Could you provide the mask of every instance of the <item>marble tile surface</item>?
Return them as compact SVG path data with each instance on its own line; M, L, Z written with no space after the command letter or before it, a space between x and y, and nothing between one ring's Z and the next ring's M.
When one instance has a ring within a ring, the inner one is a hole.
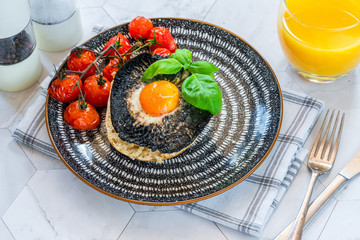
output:
M173 211L167 211L157 212L159 211L144 213L146 212L137 212L133 217L118 240L154 240L185 239L189 239L206 240L211 239L226 240L226 237L218 230L213 222L207 221L202 218L194 216L181 210L177 210ZM140 232L139 229L143 229Z
M16 239L55 239L56 233L49 221L47 217L38 204L37 200L32 192L29 187L25 187L24 189L13 203L11 208L9 208L3 217L5 223Z
M323 231L319 239L319 240L336 239L347 239L356 240L360 239L360 228L358 227L358 223L359 222L348 216L354 216L354 213L360 213L360 201L339 201L334 210L331 217L328 222Z
M25 186L31 177L35 173L35 169L18 144L11 136L9 129L0 129L0 151L1 155L0 160L0 217L5 212Z
M65 169L66 167L60 159L50 158L46 155L25 145L21 144L20 145L20 146L30 160L37 170L41 170L60 169Z
M174 1L160 0L155 3L150 0L136 0L130 1L125 4L123 2L114 0L108 0L103 7L107 12L113 19L117 24L123 23L131 21L134 17L139 16L145 16L149 18L158 17L174 17L189 18L201 20L205 17L214 4L215 0L191 1L192 0Z
M261 1L245 0L235 2L231 0L224 0L222 1L217 1L207 15L204 20L211 23L216 24L229 30L241 37L253 46L270 64L274 70L285 71L288 66L288 64L285 59L278 40L277 37L277 13L280 1L276 0ZM258 7L260 3L262 7Z
M0 240L66 239L112 239L116 240L141 239L220 239L267 240L272 239L295 217L309 182L310 173L304 163L299 174L272 215L259 238L249 236L182 211L172 206L158 207L132 204L111 198L93 189L74 176L59 160L53 159L17 143L11 138L14 120L21 118L20 111L51 69L69 54L69 49L61 52L53 53L39 51L43 65L43 72L37 83L29 89L16 93L8 93L0 91L0 172ZM360 148L357 134L360 130L360 66L344 78L332 84L316 84L305 81L292 70L283 54L278 41L276 24L279 0L246 0L238 1L232 0L176 1L162 0L158 2L134 0L126 3L114 0L78 0L83 29L83 34L78 45L96 34L91 31L95 24L110 26L130 21L133 17L141 15L148 17L172 17L191 18L205 21L227 29L247 41L268 61L274 70L282 89L288 89L306 93L324 101L327 107L341 109L346 112L346 124L344 128L342 140L335 165L330 173L321 177L315 187L312 200L325 188ZM335 240L342 239L360 240L359 228L353 227L357 224L360 211L360 177L358 176L346 183L329 201L304 231L304 240ZM319 120L304 147L311 148L321 121Z
M80 9L87 8L101 8L104 4L107 1L105 0L77 0L78 6Z
M7 228L7 226L2 222L4 221L0 220L0 239L5 240L14 240L13 236L11 234Z
M292 81L301 88L305 92L316 98L320 99L325 100L327 108L333 108L345 110L350 108L352 109L356 109L360 108L359 96L360 88L360 84L358 80L360 77L360 67L358 67L353 71L343 78L331 84L315 84L311 82L305 80L299 76L290 67L286 69L287 78Z
M12 205L3 216L3 220L13 234L16 239L116 239L120 234L131 218L134 212L128 203L116 200L100 193L86 185L68 170L49 170L45 171L37 171L25 189L21 193Z
M162 211L166 211L177 210L179 209L174 206L154 206L138 204L130 203L130 204L135 211L138 212L145 212Z
M115 22L108 14L103 8L83 8L85 9L80 9L80 16L81 18L83 35L82 36L78 43L79 44L81 44L97 34L98 33L92 32L93 27L98 24L106 26L111 27L115 25Z
M344 184L342 188L335 194L335 198L339 200L339 201L344 200L360 200L360 176L356 176L351 180L345 183Z
M299 84L291 78L289 78L289 76L287 72L276 71L276 76L279 82L280 86L282 90L292 90L298 92L305 92L305 90L299 86Z

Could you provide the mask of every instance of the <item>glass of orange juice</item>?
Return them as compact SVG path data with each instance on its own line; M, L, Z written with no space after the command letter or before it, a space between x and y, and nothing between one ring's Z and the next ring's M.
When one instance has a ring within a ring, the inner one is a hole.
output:
M278 30L280 42L284 52L288 60L294 69L303 77L311 81L323 83L335 81L348 73L356 67L360 61L360 0L282 0L278 21Z

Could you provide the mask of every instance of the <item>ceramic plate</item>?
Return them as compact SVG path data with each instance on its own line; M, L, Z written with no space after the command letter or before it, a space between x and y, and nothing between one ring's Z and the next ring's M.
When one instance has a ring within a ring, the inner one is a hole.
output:
M60 103L48 96L46 106L46 120L50 139L59 156L69 169L85 182L96 189L115 198L137 203L156 205L184 204L204 199L223 192L241 182L253 172L265 159L273 146L278 135L282 119L282 97L279 84L270 66L247 42L229 31L207 23L194 20L161 18L163 19L152 19L154 26L165 26L170 30L179 48L187 48L193 52L193 61L206 60L220 68L215 77L223 93L223 108L220 114L213 117L192 146L177 157L166 160L161 164L154 162L144 162L130 159L114 150L107 139L105 124L105 109L98 109L103 121L97 129L89 131L77 131L64 123L63 114L67 104ZM123 24L105 31L86 42L84 46L100 50L110 38L120 32L133 41L128 34L128 24ZM61 68L67 68L65 63Z

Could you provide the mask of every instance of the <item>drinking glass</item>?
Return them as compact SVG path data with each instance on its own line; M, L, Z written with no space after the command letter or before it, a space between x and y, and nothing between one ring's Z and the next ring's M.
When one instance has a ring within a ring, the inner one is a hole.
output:
M281 5L278 20L278 33L281 45L285 55L295 71L306 79L315 82L324 83L333 82L347 74L359 64L360 60L360 0L281 0Z

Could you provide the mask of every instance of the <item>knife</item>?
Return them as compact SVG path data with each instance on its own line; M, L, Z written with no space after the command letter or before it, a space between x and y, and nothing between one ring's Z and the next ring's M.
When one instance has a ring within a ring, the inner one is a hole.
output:
M305 220L304 227L305 228L312 218L318 211L327 201L341 186L345 182L360 173L360 152L358 152L352 160L348 162L348 163L335 178L326 188L312 203L309 207ZM289 234L293 224L292 222L273 240L286 240L288 235Z

